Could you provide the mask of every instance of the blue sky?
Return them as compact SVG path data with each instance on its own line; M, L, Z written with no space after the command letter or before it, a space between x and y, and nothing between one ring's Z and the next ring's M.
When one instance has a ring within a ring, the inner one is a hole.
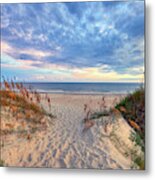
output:
M144 1L131 1L127 2L85 2L63 3L24 4L2 4L1 23L1 62L2 74L8 78L16 76L18 80L33 81L47 81L78 82L139 82L143 79L144 65Z

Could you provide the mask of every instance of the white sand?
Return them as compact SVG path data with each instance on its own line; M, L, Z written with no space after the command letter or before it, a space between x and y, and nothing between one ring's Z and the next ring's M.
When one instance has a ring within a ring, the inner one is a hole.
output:
M49 128L45 131L39 132L34 134L31 140L24 139L15 135L7 136L5 141L1 157L5 162L8 166L35 167L42 167L65 168L88 168L111 169L131 169L132 163L130 151L133 147L133 143L129 139L131 129L123 118L119 116L115 120L112 124L108 126L107 132L106 133L104 127L102 124L103 120L95 120L95 125L83 133L84 124L83 121L86 115L84 111L84 104L88 104L92 112L95 112L100 110L99 103L101 102L102 96L98 95L71 95L55 94L51 94L52 103L51 101L52 109L51 107L52 114L57 117L52 120L53 123L49 123ZM114 106L113 101L116 96L118 102L122 96L118 95L106 95L105 98L106 104L109 108ZM44 102L44 106L49 112L49 108L45 104ZM128 156L124 155L129 152Z

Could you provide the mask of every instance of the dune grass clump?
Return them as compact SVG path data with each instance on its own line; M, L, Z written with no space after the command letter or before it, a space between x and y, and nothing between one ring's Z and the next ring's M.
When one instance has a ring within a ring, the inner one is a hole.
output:
M4 165L4 161L0 159L0 167L3 167Z
M141 138L139 134L136 132L132 132L130 136L130 140L134 143L134 148L131 150L130 155L131 153L131 157L134 163L133 165L133 169L135 165L138 166L140 170L144 170L145 168L145 155L144 157L145 150L145 146L144 142ZM141 149L141 153L139 154L137 154L136 146L137 147L138 145Z
M117 117L118 112L116 111L119 111L113 108L109 108L107 104L106 105L105 96L102 96L101 100L97 102L97 107L98 107L97 109L99 110L95 111L94 111L91 109L89 104L84 104L84 110L85 116L83 120L84 124L85 124L85 128L83 129L88 129L95 125L95 123L104 127L104 131L106 132L108 131L107 128L108 130L108 125L111 125L114 119L114 113ZM117 101L117 97L116 99L115 97L112 103L114 105L115 105Z
M144 88L140 87L142 88L137 89L133 94L130 94L126 97L118 104L117 104L115 108L119 110L122 114L123 116L131 127L135 130L143 141L145 141L145 93Z
M141 170L144 170L145 168L145 161L144 157L145 149L145 92L144 88L140 87L142 88L137 89L134 93L130 94L126 97L118 104L117 104L115 108L119 110L125 119L128 123L135 131L136 132L132 132L130 138L133 143L134 143L135 147L132 151L131 154L132 160L133 158L134 165L138 166ZM136 151L135 153L136 146L138 146L140 147L142 152L141 155L137 155Z
M44 113L44 109L43 109L38 105L34 102L29 101L25 96L23 96L19 93L13 92L10 90L11 91L2 90L0 91L1 101L1 105L4 106L8 106L13 112L19 110L19 109L22 110L23 109L27 110L31 110L36 113L40 114Z
M48 122L48 119L53 117L51 113L47 112L42 106L42 102L47 103L48 106L51 111L51 99L49 98L47 94L46 97L43 97L38 93L34 90L30 89L27 89L22 83L11 81L7 82L3 76L3 82L1 83L0 98L0 102L1 106L2 114L3 125L1 133L2 135L11 134L15 132L22 132L26 130L30 133L34 132L38 129L44 128L47 127ZM26 127L30 127L27 130Z

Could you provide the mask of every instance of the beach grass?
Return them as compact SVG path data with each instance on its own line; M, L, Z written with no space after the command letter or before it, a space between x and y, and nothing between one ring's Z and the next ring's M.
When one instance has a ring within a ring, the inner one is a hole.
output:
M44 98L38 93L34 90L27 89L27 88L23 86L23 84L18 82L18 83L13 81L12 79L11 82L6 81L3 77L3 83L1 83L0 98L1 107L2 111L3 127L1 131L1 135L11 134L16 132L22 132L26 130L26 127L30 127L27 131L32 134L32 133L36 132L37 128L39 131L41 128L44 129L47 127L48 122L48 119L53 117L51 113L46 111L42 106L42 101L46 102L48 105L50 100L48 96L44 97ZM15 129L15 124L17 124L18 128L16 127ZM51 109L51 107L48 108Z

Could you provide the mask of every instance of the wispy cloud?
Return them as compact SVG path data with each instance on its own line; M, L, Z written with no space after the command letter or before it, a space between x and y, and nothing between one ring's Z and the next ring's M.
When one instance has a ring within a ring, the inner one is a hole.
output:
M13 60L14 64L18 63L22 64L19 71L21 71L20 75L24 78L26 74L21 75L24 67L35 70L35 72L31 72L31 76L37 79L36 74L43 78L43 76L47 78L52 76L56 79L60 79L56 76L63 76L64 81L74 80L85 81L89 80L90 81L120 81L132 79L135 81L143 75L144 59L144 1L133 1L129 2L86 2L64 3L51 3L29 4L2 4L1 27L2 42L1 43L3 56L2 67L5 74L6 65L10 66L10 75L11 73L11 60Z

